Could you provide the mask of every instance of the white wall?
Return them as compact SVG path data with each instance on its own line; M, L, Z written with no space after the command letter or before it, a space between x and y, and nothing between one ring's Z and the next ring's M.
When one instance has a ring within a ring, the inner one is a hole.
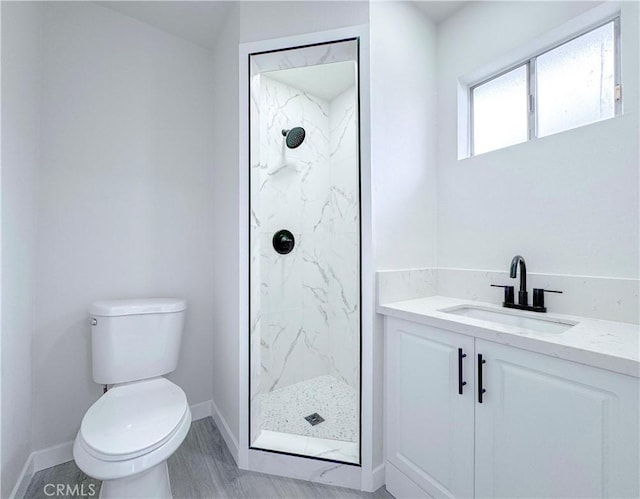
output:
M101 394L101 387L92 381L87 305L97 299L155 296L177 296L186 298L189 304L179 366L170 378L183 387L191 404L210 400L212 389L213 267L217 247L225 238L214 239L214 150L212 142L214 131L213 64L210 52L137 21L89 2L48 3L45 10L42 133L43 141L40 177L35 325L33 347L33 424L34 450L74 439L84 412Z
M436 32L434 24L414 5L408 2L372 2L371 7L371 85L372 107L371 129L374 212L374 233L376 270L435 266L436 188L436 139L435 60Z
M37 207L36 203L38 162L39 158L41 39L42 6L38 3L2 2L2 172L1 176L2 248L1 284L2 288L1 359L2 372L1 455L2 497L8 497L31 451L31 425L32 413L31 390L31 345L34 304L35 248Z
M368 24L369 7L368 2L338 1L333 1L329 4L323 1L313 1L304 0L300 1L244 1L240 3L240 42L256 41L315 32L349 26Z
M625 115L613 119L463 160L457 160L456 93L457 78L486 65L593 7L596 3L574 2L476 2L462 9L438 27L438 245L437 262L439 267L474 269L506 270L513 255L520 253L527 259L528 271L545 273L637 278L639 258L638 161L638 5L634 2L622 2L622 60Z
M408 2L372 2L370 6L371 68L371 146L373 193L373 230L375 270L435 266L436 202L436 166L435 113L436 27L415 5ZM382 410L383 341L381 318L377 318L374 335L374 374L373 467L379 465L383 461L382 434L383 417Z
M213 312L212 394L214 402L237 445L239 430L239 337L238 310L240 306L238 282L239 256L239 224L238 199L240 187L238 177L238 84L239 4L233 4L225 21L214 54L214 80L212 85L215 110L212 142L214 149L213 174L214 178L212 195L214 206L211 222L218 236L213 260L214 280L211 308Z

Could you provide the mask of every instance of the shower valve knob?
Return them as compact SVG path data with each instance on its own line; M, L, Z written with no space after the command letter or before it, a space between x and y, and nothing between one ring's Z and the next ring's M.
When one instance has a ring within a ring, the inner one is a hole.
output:
M283 229L276 232L273 237L272 242L274 248L277 253L282 254L286 254L290 253L293 249L295 245L295 240L293 235L289 230Z

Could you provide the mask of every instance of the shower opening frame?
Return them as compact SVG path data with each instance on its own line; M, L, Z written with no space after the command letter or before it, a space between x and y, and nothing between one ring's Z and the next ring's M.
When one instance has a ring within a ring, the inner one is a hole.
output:
M255 56L278 53L346 42L356 42L356 104L358 112L356 121L357 127L357 151L358 155L357 168L358 218L358 327L359 346L358 393L357 397L358 405L358 462L354 463L333 459L280 450L256 447L249 440L249 449L278 454L351 466L361 467L362 459L362 207L361 150L360 130L361 126L360 119L360 41L359 37L346 38L277 49L267 50L249 53L247 61L247 70L251 75L251 57ZM248 140L250 149L252 140L251 127L251 112L249 112L248 121ZM251 293L249 292L247 318L250 324L251 318ZM251 253L249 252L247 263L249 267L249 291L251 287ZM249 339L248 358L248 364L251 369L251 343ZM251 410L249 410L248 419L248 431L251 436ZM251 407L251 375L249 375L249 399L248 403ZM249 194L248 205L249 213L252 213L251 196ZM249 152L249 160L247 167L251 170L251 152ZM250 172L247 187L250 193L251 172ZM246 98L250 108L250 88ZM252 230L249 222L248 231ZM250 328L246 333L251 334Z
M369 35L367 26L363 25L272 40L240 44L239 56L240 66L239 94L240 98L240 162L240 315L239 319L240 401L239 439L236 443L237 461L240 468L329 483L362 490L376 490L383 482L384 473L382 465L373 470L372 461L373 446L382 447L382 434L373 443L373 373L374 285L371 244L371 189L369 111ZM253 447L251 441L251 392L250 303L251 283L249 239L250 227L251 109L251 56L288 51L338 43L353 40L356 44L356 71L357 139L358 245L359 350L358 411L358 462L354 463L291 452ZM324 476L327 466L334 469L340 469L330 477ZM274 464L273 460L267 460L266 455L279 456L283 459Z

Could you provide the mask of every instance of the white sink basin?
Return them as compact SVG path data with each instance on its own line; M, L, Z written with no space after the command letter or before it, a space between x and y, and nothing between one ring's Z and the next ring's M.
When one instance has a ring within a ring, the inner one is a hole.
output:
M465 305L441 310L442 312L505 325L513 326L537 332L548 333L563 333L572 327L577 324L573 322L544 317L533 317L526 315L519 311L510 309L498 310L478 306Z

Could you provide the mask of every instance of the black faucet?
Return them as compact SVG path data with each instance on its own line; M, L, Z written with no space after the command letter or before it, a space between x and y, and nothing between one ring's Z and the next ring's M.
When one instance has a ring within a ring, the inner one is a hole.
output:
M516 278L517 272L518 262L520 266L520 286L518 294L518 304L524 306L528 306L528 296L526 282L526 264L524 259L521 255L517 255L512 258L510 269L510 278Z
M549 290L538 288L533 288L533 305L528 305L528 297L526 281L526 264L524 259L520 254L513 257L510 266L510 278L517 278L518 263L520 267L520 285L518 295L518 305L514 301L514 287L509 285L490 285L493 287L499 287L504 288L504 298L503 307L540 312L546 312L546 308L544 304L544 292L562 293L562 291Z

